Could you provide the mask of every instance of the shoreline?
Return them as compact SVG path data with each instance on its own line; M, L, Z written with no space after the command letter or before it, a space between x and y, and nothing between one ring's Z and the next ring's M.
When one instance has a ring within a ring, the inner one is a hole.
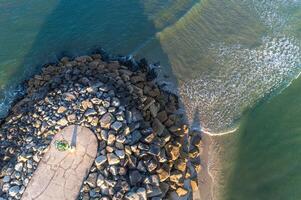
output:
M225 181L227 180L223 176L223 167L221 158L226 151L225 146L220 140L219 135L213 135L202 132L202 143L200 157L201 158L202 170L199 174L198 178L200 191L195 196L194 200L218 200L222 199L222 191L225 186ZM224 135L226 138L229 134Z
M202 144L200 147L200 155L202 168L201 173L200 171L198 175L199 191L195 192L194 195L194 200L213 200L213 178L209 170L209 161L211 142L211 136L205 133L202 136Z

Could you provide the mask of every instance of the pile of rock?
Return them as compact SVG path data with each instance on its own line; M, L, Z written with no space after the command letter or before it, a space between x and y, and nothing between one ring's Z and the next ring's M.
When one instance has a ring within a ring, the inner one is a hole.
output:
M12 112L5 120L1 126L0 133L0 199L20 199L39 161L45 152L53 137L60 129L72 124L78 124L90 128L96 135L99 141L98 148L98 154L83 185L79 195L79 199L154 199L161 199L182 197L191 200L191 191L197 188L197 173L200 169L199 146L201 141L200 132L189 130L181 114L177 114L179 104L177 96L161 90L155 82L148 66L144 64L136 71L115 61L105 62L101 60L101 55L96 54L91 56L83 56L70 60L64 56L57 65L49 65L43 68L41 73L28 81L27 95L12 108Z

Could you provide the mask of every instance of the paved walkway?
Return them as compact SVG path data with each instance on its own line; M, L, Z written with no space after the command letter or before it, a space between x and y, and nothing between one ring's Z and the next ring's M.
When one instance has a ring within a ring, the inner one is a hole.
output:
M88 128L82 127L77 127L77 137L74 137L73 133L75 126L68 126L55 136L51 143L49 151L45 154L33 176L22 197L22 200L75 200L79 193L83 181L94 161L97 153L97 140L95 136ZM64 139L71 143L76 144L76 147L74 151L58 151L55 146L55 141L63 138L61 133L63 133Z

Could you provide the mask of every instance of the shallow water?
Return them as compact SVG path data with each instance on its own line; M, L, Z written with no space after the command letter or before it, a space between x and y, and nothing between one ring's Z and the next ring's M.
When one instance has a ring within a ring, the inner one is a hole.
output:
M196 109L200 114L203 128L211 132L222 132L235 126L235 122L246 108L250 107L267 94L273 91L279 91L279 87L288 84L290 80L297 76L301 70L300 47L300 24L298 18L301 11L300 1L241 1L235 0L229 1L209 0L204 0L194 4L179 20L157 33L157 39L162 48L168 59L172 72L179 84L179 92L185 104L188 117L192 118ZM155 45L150 42L140 51L147 55L151 53Z

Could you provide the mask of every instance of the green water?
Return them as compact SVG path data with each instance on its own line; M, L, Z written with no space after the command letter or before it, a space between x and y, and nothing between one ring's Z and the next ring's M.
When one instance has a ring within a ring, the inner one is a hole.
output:
M289 87L280 94L269 101L260 104L253 110L247 113L243 119L240 128L233 137L235 146L227 146L235 149L235 156L225 160L227 169L231 171L224 196L226 200L297 200L301 198L301 192L300 188L301 184L301 95L301 78L299 78ZM228 156L226 152L225 158Z

